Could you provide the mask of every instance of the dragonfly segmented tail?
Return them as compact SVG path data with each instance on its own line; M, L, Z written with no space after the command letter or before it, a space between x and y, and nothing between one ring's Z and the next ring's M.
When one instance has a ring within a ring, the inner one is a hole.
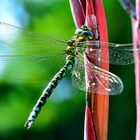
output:
M41 110L41 109L46 102L48 97L52 94L53 90L55 89L58 84L62 79L65 75L68 70L73 68L74 60L74 56L67 56L66 61L66 63L60 70L53 78L46 88L44 90L42 93L42 94L34 107L28 118L27 123L26 121L25 126L28 130L30 128L33 122L34 121L38 114Z

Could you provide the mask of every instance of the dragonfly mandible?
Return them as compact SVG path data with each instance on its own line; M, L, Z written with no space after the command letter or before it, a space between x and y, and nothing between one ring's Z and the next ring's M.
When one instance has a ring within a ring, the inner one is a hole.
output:
M63 40L59 40L46 35L45 34L35 33L23 30L23 29L6 23L0 22L0 46L2 51L0 53L0 63L1 67L9 65L10 70L10 74L8 74L0 71L1 77L27 80L39 80L46 79L45 75L47 70L47 65L58 65L57 71L55 75L46 86L37 102L29 116L27 121L24 126L29 129L40 111L42 107L46 102L48 98L52 93L62 79L65 75L67 71L71 71L71 78L73 86L74 86L84 91L90 90L90 88L86 88L85 78L85 74L84 57L87 57L88 61L88 68L92 74L90 77L90 85L92 88L94 93L99 93L111 95L116 95L121 93L123 89L123 85L120 78L114 74L108 71L102 69L98 67L90 61L95 60L101 61L98 55L102 56L102 62L109 63L104 57L104 53L108 54L109 62L110 64L122 65L126 65L134 63L133 52L139 52L139 49L132 49L132 44L121 44L109 43L97 41L92 41L92 33L88 27L84 25L80 28L76 30L75 34L70 41ZM89 54L85 52L87 48L90 50ZM31 72L28 76L27 72L29 68ZM99 53L94 54L93 51L97 51ZM98 84L101 88L101 92L98 88ZM91 58L90 52L93 53ZM101 51L100 46L103 46ZM55 69L52 67L52 71ZM109 49L106 48L108 45Z

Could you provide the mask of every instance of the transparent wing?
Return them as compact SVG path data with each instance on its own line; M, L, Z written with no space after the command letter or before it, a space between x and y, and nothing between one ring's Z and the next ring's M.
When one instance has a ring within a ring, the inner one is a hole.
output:
M121 93L123 89L123 84L120 78L119 77L112 73L102 69L96 66L89 61L87 61L87 73L90 73L90 76L88 76L90 83L89 82L86 89L85 76L85 69L84 64L83 57L78 55L77 59L76 57L76 62L73 69L72 74L72 85L80 89L81 90L91 92L91 91L95 93L109 95L116 95Z
M119 44L111 43L96 41L90 41L88 42L79 43L83 46L88 46L89 50L88 52L89 52L88 54L91 61L94 60L96 60L101 61L107 63L108 63L108 59L109 59L109 63L111 64L120 65L126 65L134 63L134 55L132 54L137 53L139 54L140 53L140 49L134 49L133 48L133 44ZM107 59L106 60L106 55L109 58ZM140 44L137 44L139 48ZM81 47L84 48L86 47ZM109 49L106 48L108 47ZM138 59L137 61L139 61ZM99 59L100 57L100 60Z
M64 40L60 40L53 37L49 36L45 34L29 32L30 31L26 31L23 29L6 23L0 22L0 42L1 44L5 44L6 47L13 50L20 50L25 51L25 50L29 52L35 51L46 50L51 48L53 51L57 48L58 49L63 47L64 50L66 48L65 43L66 45L66 41Z
M22 80L40 80L47 79L48 75L53 75L64 65L65 61L65 54L64 50L65 50L67 46L66 46L65 42L62 41L62 42L48 36L37 33L27 32L20 28L4 23L0 23L0 78L4 78Z
M48 80L50 77L54 76L55 73L59 71L59 70L65 63L65 55L59 55L58 58L55 54L55 56L41 55L18 55L13 55L11 56L3 55L1 56L0 57L0 78L6 80L6 79L11 80L16 80L33 81L37 81Z

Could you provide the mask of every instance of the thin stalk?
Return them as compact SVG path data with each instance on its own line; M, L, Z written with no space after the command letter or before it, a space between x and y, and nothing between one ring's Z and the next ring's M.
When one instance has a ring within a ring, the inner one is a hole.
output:
M97 135L98 135L95 130L96 130L95 126L95 122L93 120L94 116L93 115L94 110L93 107L94 109L93 103L94 105L94 93L90 92L87 92L86 95L86 105L85 116L84 133L84 140L97 140ZM93 33L93 39L94 41L97 37L98 39L98 34L95 33L98 33L97 29L97 25L96 18L93 5L93 1L89 0L86 0L86 25L91 28L91 29ZM90 78L92 74L92 70L90 69L88 65L88 61L86 57L85 58L85 71L86 77L85 77L87 89L88 89L89 84L90 82ZM99 62L93 62L94 64ZM87 50L87 54L88 52L90 50ZM89 88L91 88L90 86Z
M85 21L85 15L83 6L80 0L69 0L70 4L70 6L72 14L74 21L75 24L77 28L82 27L80 26L84 25Z
M91 97L91 104L92 102L91 108L92 116L95 128L97 140L105 140L107 139L108 121L108 114L109 102L109 98L107 95L95 94L91 93L93 94L90 95L95 97ZM102 0L87 0L87 5L89 8L87 7L87 14L86 16L88 25L91 27L92 25L93 34L94 32L95 36L94 38L96 39L100 38L98 39L103 42L108 42L107 28L106 23L106 19L102 2ZM109 69L109 63L104 63L96 61L96 62L93 63L99 66L99 67L104 69L107 70ZM107 55L105 56L104 56L108 61L108 55L109 54L103 53ZM102 56L98 56L101 58L102 60ZM103 51L102 49L102 45L101 48L102 52ZM93 7L93 10L91 10L92 8ZM100 87L101 86L97 87L100 88ZM99 32L99 37L98 35ZM108 47L107 45L106 48ZM93 6L91 6L92 4ZM92 12L89 12L90 11ZM90 74L89 75L90 77Z
M137 62L139 61L136 61L140 59L139 57L139 53L134 53L135 61L136 59L135 67L135 71L136 87L136 106L137 118L136 123L137 121L136 126L136 140L140 140L140 63ZM134 49L139 49L139 45L135 44L137 43L140 43L140 0L136 0L136 18L137 16L136 20L134 19L132 19L132 23L133 37L134 45Z
M108 119L108 113L109 97L104 95L96 95L93 93L87 93L86 96L86 100L85 119L84 138L84 140L105 140L107 139ZM107 42L108 41L106 24L106 20L102 3L102 0L70 0L70 2L72 13L76 27L79 27L84 24L91 28L94 35L94 40L97 39L98 39L101 41ZM97 60L96 62L92 62L95 64L107 70L108 70L108 64L99 63ZM87 86L90 81L88 80L91 73L89 71L91 70L88 70L88 74L86 71L86 80ZM87 60L85 60L85 66L86 66L85 70L89 69L86 63ZM106 59L108 58L106 52ZM100 33L100 37L99 39L99 35Z
M136 60L135 65L135 80L136 86L135 84L136 92L136 140L140 140L140 63L138 63L139 55L139 53L135 52L134 51L135 62ZM134 29L137 25L137 20L136 22L133 18L132 23L132 25L133 29L132 27L133 33L133 45L134 43L133 47L134 49L138 48L137 44L135 43L137 43L137 39L135 38L137 38L136 31L138 29Z
M131 18L132 22L133 41L133 48L135 49L139 49L139 45L136 44L139 43L140 43L140 0L136 0L136 5L135 7L131 0L120 0L120 2L125 10L128 12ZM140 73L139 52L134 51L135 65L135 78L136 88L135 86L136 90L136 114L137 112L136 117L137 117L136 120L136 140L140 140Z

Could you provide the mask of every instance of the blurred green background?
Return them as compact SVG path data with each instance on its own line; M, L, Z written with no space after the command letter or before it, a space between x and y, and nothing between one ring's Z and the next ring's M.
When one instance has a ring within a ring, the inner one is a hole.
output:
M43 87L45 86L46 82L35 82L25 83L27 82L10 81L1 80L0 83L0 140L4 140L15 139L19 140L26 139L38 140L39 139L54 140L58 139L73 140L83 140L84 120L85 98L85 93L73 87L72 88L67 75L60 84L53 95L50 98L47 104L41 112L30 130L25 130L23 126L33 106L38 98ZM0 0L0 21L2 21L16 25L35 32L40 32L55 36L59 38L70 39L73 34L75 30L75 26L72 17L68 0L21 0ZM110 97L109 125L108 136L108 140L135 140L135 112L135 92L134 69L134 65L124 66L115 66L111 65L110 71L118 75L122 80L124 84L124 90L121 95L117 96ZM128 43L132 42L131 35L131 22L129 17L125 11L123 10L118 1L104 0L104 4L106 13L108 27L109 39L110 42L121 43ZM47 69L52 66L48 65Z

